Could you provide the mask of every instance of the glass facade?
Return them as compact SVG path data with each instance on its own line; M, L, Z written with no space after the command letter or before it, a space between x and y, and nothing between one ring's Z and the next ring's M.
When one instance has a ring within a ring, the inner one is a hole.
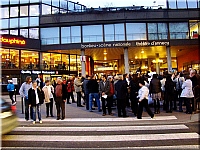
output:
M146 32L146 23L126 23L126 33L127 39L128 41L135 40L145 40L147 39Z
M83 42L103 42L103 32L102 25L90 25L86 26L83 26L82 29L83 33L82 31L83 37Z
M148 39L151 40L157 40L168 39L168 32L167 23L148 23Z
M168 4L167 8L172 9L184 9L195 8L199 8L199 6L198 6L200 2L198 1L200 0L168 0Z
M50 28L41 28L41 40L43 45L60 44L59 43L59 27L54 27Z
M170 35L170 39L188 39L189 37L189 33L188 35L189 31L188 22L183 22L181 23L169 23L169 29Z

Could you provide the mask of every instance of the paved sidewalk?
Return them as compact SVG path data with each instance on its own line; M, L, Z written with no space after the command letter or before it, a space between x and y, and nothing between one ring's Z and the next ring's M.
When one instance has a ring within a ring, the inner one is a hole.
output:
M66 104L66 108L65 106L66 112L66 118L118 118L117 116L117 112L116 108L113 108L113 110L114 116L108 116L110 115L102 116L102 112L98 112L97 108L92 112L87 111L85 108L86 107L77 107L75 102L71 104ZM185 122L198 121L199 119L199 113L197 114L193 114L191 115L179 112L174 111L173 113L165 113L161 107L161 112L160 114L156 114L156 116L174 116L181 122ZM24 114L22 114L22 101L20 96L18 95L16 96L17 102L16 106L17 108L17 114L19 118L24 118ZM45 119L46 119L46 107L44 103L41 107L42 113L42 118ZM53 118L49 117L48 120L51 119L56 119L56 109L55 104L54 102L53 109L54 116ZM10 100L8 95L2 95L2 98L11 103L11 100ZM126 109L129 116L129 118L134 116L131 112L130 108ZM149 117L147 113L145 111L143 114L144 117Z

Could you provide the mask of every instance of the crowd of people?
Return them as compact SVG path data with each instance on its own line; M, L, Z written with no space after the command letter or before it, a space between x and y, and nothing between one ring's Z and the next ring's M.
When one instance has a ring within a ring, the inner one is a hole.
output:
M46 103L46 117L54 117L53 112L53 104L55 100L57 114L57 119L65 120L65 104L77 103L77 107L85 107L87 111L91 112L95 111L102 112L102 116L110 115L113 116L112 107L115 101L117 105L117 117L128 117L126 108L130 108L132 112L138 119L142 119L143 108L145 108L150 117L154 119L154 114L159 114L161 101L163 102L163 110L167 113L172 113L172 111L176 111L183 112L183 105L186 106L185 114L191 114L197 110L199 100L200 86L200 77L195 70L191 69L187 72L181 72L169 73L165 72L162 74L143 74L144 75L136 74L127 74L111 76L103 74L99 80L96 75L83 77L80 75L66 79L59 78L51 84L50 80L43 81L42 77L39 75L37 79L33 81L30 76L27 77L25 82L21 85L19 92L24 99L25 103L25 119L29 121L29 115L33 121L34 125L36 121L36 112L40 123L42 123L41 112L41 104ZM154 107L154 111L153 113L149 107L149 100L152 99ZM76 94L76 102L74 96L75 92ZM96 106L98 110L94 110Z

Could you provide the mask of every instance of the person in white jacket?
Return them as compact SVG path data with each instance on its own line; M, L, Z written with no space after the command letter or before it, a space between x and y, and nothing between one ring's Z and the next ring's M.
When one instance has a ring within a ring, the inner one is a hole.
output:
M179 111L182 111L182 101L185 100L186 108L186 114L192 114L192 110L191 103L192 99L194 96L192 88L192 82L190 78L190 76L186 76L186 80L184 81L182 85L182 90L180 98L181 96L181 98L179 106Z
M138 96L137 96L139 99L139 105L137 117L138 119L142 119L142 116L143 108L144 106L147 112L151 117L152 118L154 118L154 115L148 105L148 100L149 90L145 85L145 83L142 79L140 82L139 80L139 85L141 88L139 89Z

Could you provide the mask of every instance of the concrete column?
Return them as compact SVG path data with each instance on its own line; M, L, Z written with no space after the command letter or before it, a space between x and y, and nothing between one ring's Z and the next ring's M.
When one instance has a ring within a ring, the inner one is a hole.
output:
M124 49L124 59L125 69L125 73L128 74L129 74L129 61L128 52L128 48L126 46Z
M85 49L81 49L81 58L82 56L81 63L81 72L82 76L86 77L84 76L86 76L86 71L85 60L86 62L85 57Z
M172 67L171 56L171 51L169 46L166 47L167 58L168 72L172 71Z
M156 53L156 73L159 74L160 74L160 68L159 57L159 53Z

